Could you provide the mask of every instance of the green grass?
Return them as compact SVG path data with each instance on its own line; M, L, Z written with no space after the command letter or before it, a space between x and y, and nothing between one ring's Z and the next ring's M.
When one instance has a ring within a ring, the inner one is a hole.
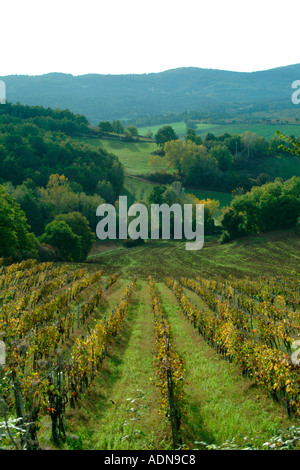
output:
M174 122L152 126L148 126L142 127L139 128L139 135L143 135L144 137L150 130L154 136L156 132L162 127L166 125L170 125L174 130L176 134L180 137L184 136L186 132L186 123L183 121L179 122ZM216 126L209 124L198 124L196 129L204 133L210 132L211 131L207 129L211 129Z
M258 134L260 136L270 139L274 137L277 130L281 130L288 135L293 135L297 136L300 135L300 125L280 124L246 124L228 124L212 125L210 129L209 128L205 129L199 128L196 133L200 135L204 138L207 132L211 132L217 136L221 135L225 133L236 134L241 134L248 131Z
M71 434L75 434L80 441L81 449L103 450L154 449L171 449L171 435L169 427L159 414L159 397L158 392L151 380L153 369L154 324L149 291L147 283L138 281L133 294L133 304L130 306L120 334L108 352L103 369L76 409L69 413L68 420ZM120 293L119 289L114 297L114 301L109 305L113 306ZM72 448L72 440L68 439L67 445Z
M145 200L147 201L154 185L146 180L142 180L129 177L131 176L125 176L124 189L121 195L127 195L128 199L128 204L131 205L136 201Z
M185 251L185 243L181 241L146 241L144 245L131 248L124 248L120 244L104 252L105 243L99 242L93 250L93 254L89 256L88 261L101 265L101 267L111 271L121 270L124 276L129 277L135 274L144 278L151 274L158 279L163 279L171 273L174 277L203 275L205 277L214 278L219 275L226 276L231 275L240 277L264 275L278 273L288 273L292 270L299 271L300 259L300 237L295 234L293 230L284 230L276 232L266 233L237 240L231 243L220 245L217 237L209 236L205 238L204 247L198 251Z
M148 173L150 169L148 162L151 155L152 149L152 144L147 142L120 142L116 141L102 140L102 147L109 152L113 153L118 156L119 160L124 166L126 174L138 175Z
M164 284L159 284L158 288L160 292L164 311L170 323L173 341L173 346L185 363L187 383L185 387L186 397L186 404L182 427L183 441L191 448L198 447L194 445L195 440L220 445L226 441L235 438L237 443L245 444L244 437L255 446L260 446L269 439L280 429L290 425L288 418L284 415L280 406L267 397L263 389L256 386L254 382L242 376L240 370L235 364L224 361L203 339L188 321L180 309L174 295ZM194 303L197 303L197 295L188 293Z
M67 417L68 435L66 444L62 444L63 449L100 449L104 450L147 449L168 450L172 448L171 427L159 412L159 397L157 388L151 379L154 375L153 363L155 335L147 277L153 275L161 295L162 307L171 325L172 345L185 362L185 390L186 402L181 429L184 447L190 449L196 448L195 440L218 445L235 437L237 443L249 442L259 447L283 429L295 423L284 414L280 405L272 400L263 389L256 385L253 380L243 376L236 364L227 362L210 347L188 321L180 309L173 292L164 285L165 275L173 278L203 276L209 278L236 276L241 277L290 273L293 269L299 271L300 261L300 237L290 230L252 236L224 245L219 245L216 237L207 237L203 249L195 252L186 252L184 242L160 241L129 249L116 245L104 252L105 243L100 243L95 248L86 265L89 269L102 268L108 276L110 272L120 271L121 275L117 283L104 294L104 302L99 315L107 315L119 302L131 276L138 275L138 281L133 294L133 301L129 308L119 334L109 349L101 370L74 410L69 410ZM50 438L49 417L41 422L42 448L55 448ZM186 295L203 309L203 302L195 293L185 289ZM131 417L140 419L132 422Z
M293 174L293 176L300 176L300 157L294 156L289 156L282 157L278 157L266 158L255 161L255 165L253 167L250 171L251 176L256 177L261 173L267 173L273 179L277 177L283 178L285 180L291 178Z
M219 201L219 210L217 211L216 218L218 218L222 213L222 208L230 205L233 196L229 193L213 191L208 190L196 189L192 189L186 188L186 193L190 193L195 195L198 199L202 200L203 199L210 199Z

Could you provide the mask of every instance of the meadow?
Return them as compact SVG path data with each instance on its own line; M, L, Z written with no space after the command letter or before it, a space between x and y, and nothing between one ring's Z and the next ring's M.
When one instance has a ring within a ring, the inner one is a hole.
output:
M124 166L126 174L133 175L141 175L147 173L149 173L150 169L148 162L152 151L157 149L157 145L150 142L125 142L114 139L83 138L76 138L75 140L87 143L94 146L103 148L105 150L116 155L120 161ZM157 167L157 170L163 168L163 164L161 168Z
M88 261L93 264L100 264L111 271L120 270L128 277L136 274L145 278L151 274L160 281L171 272L175 276L197 276L200 270L206 277L214 277L219 275L241 277L260 275L273 275L277 273L288 273L294 270L298 271L300 259L299 250L300 237L292 230L283 230L281 231L249 236L224 245L219 244L218 236L206 236L204 246L201 250L192 252L185 250L185 243L180 241L164 240L157 241L151 240L147 241L142 245L128 249L124 247L121 242L108 244L101 242L96 243L89 256Z

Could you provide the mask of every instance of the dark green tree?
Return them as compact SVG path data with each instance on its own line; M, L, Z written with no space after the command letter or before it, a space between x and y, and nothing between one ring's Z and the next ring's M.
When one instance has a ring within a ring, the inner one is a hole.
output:
M205 141L218 140L218 138L212 133L209 132L206 134Z
M120 121L118 120L114 120L112 123L113 131L117 134L119 135L120 134L124 133L124 127Z
M76 235L65 221L61 220L54 220L45 226L45 231L43 235L39 239L40 243L50 245L53 247L58 249L60 253L64 260L69 261L81 261L83 258L83 252L82 247L81 240L80 236Z
M130 135L136 137L134 136L138 136L138 129L137 127L133 125L128 125L130 126L127 126L126 130L128 131Z
M233 160L233 156L226 146L222 145L219 145L212 147L209 151L210 156L214 158L218 161L218 166L221 171L228 171L232 166Z
M114 204L114 203L116 199L116 194L111 183L109 181L101 180L103 181L99 181L96 187L96 191L98 195L102 197L107 203Z
M34 234L30 232L30 228L27 222L25 214L12 196L8 194L7 190L0 184L0 231L1 235L0 240L0 257L11 257L14 259L19 259L38 256L37 255L38 242Z
M98 124L99 132L100 134L104 134L113 133L114 131L114 129L112 125L109 121L102 121Z
M162 127L156 132L155 137L156 144L160 147L163 148L164 144L169 141L176 140L179 138L172 127L172 126L167 125Z
M150 205L153 204L162 204L163 202L163 195L165 192L167 188L167 186L165 185L155 185L155 187L154 185L150 194L149 193L148 201Z
M195 142L196 138L196 134L195 130L191 128L187 128L186 135L185 133L185 138L184 140L186 141L191 140L189 141Z
M241 195L234 197L230 208L227 209L223 216L222 225L228 239L236 238L240 236L281 229L286 229L295 227L300 213L300 177L294 177L284 182L278 179L273 182L267 183L261 186L252 187L251 191Z

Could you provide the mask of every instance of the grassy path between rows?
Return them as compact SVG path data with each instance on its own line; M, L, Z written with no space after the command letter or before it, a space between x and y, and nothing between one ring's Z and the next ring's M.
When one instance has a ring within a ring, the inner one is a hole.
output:
M109 349L101 370L74 410L67 410L67 442L63 447L67 449L93 449L97 450L148 449L168 450L172 448L171 426L159 412L160 397L152 379L154 375L153 361L154 357L154 321L151 305L148 281L139 279L133 292L132 301L118 336ZM204 340L189 322L178 306L175 296L163 283L157 283L164 312L170 322L174 348L185 361L186 373L186 402L181 429L183 441L183 448L192 449L198 448L194 441L203 441L209 444L219 445L235 437L237 443L245 442L244 437L255 446L260 446L280 430L292 424L279 405L269 398L264 390L256 386L254 382L242 376L237 366L222 359ZM103 310L98 314L106 316L119 302L129 279L120 278L116 284L105 294ZM185 290L190 299L195 303L203 306L202 301L195 293ZM53 448L49 440L49 430L45 429L43 442L44 446Z
M178 306L175 296L164 284L158 284L164 310L170 323L173 336L173 344L179 355L186 361L186 377L187 381L186 390L187 399L186 408L186 413L183 419L182 430L183 443L190 448L198 448L194 445L194 441L203 441L209 444L221 445L226 441L235 438L237 443L247 442L257 446L263 444L279 430L290 426L291 422L283 412L280 406L267 396L264 390L256 386L254 382L242 376L237 366L222 359L204 340L189 322ZM201 301L198 296L188 291L188 295L194 303Z
M128 312L120 333L111 347L104 362L103 368L92 386L81 401L78 408L70 413L68 420L72 436L68 440L68 446L78 448L102 450L141 449L171 449L171 434L169 425L158 412L159 398L156 388L151 381L153 374L153 365L154 325L148 286L146 282L138 282L133 294L133 304L129 307ZM109 300L112 306L118 302L122 293L118 290ZM138 410L140 420L132 421L132 417L136 419Z

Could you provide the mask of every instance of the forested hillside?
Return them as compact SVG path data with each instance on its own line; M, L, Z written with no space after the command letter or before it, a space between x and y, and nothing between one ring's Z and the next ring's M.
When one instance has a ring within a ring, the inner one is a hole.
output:
M100 148L77 142L70 137L75 133L88 132L87 121L84 116L76 116L68 111L63 111L18 105L2 105L0 109L0 173L1 195L1 226L6 234L2 241L2 257L22 258L28 256L35 256L39 245L35 237L40 237L43 248L40 254L44 259L53 258L79 260L85 259L93 242L96 223L96 207L106 201L115 200L123 186L124 178L124 170L117 157ZM59 254L54 251L57 246L61 249Z
M291 98L292 93L291 86L293 81L299 79L300 73L300 64L282 67L269 70L247 73L190 67L174 69L158 73L140 74L109 75L91 74L76 76L70 74L54 73L38 76L15 75L0 77L6 83L7 93L7 100L13 103L19 102L31 105L39 104L46 107L69 109L75 113L84 114L91 123L95 124L102 119L130 119L140 117L144 115L159 115L163 113L179 113L193 110L210 111L222 111L223 114L233 109L237 112L241 112L241 107L248 111L255 110L268 110L269 105L284 108L292 107Z

